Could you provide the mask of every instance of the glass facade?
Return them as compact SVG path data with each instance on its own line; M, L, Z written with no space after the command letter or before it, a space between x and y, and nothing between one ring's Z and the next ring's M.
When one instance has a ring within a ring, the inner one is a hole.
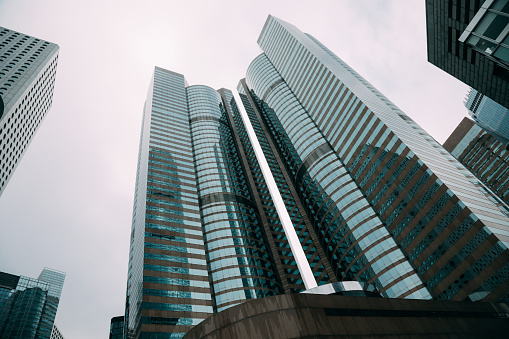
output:
M473 89L470 89L465 104L471 116L477 124L498 138L503 144L509 144L509 109L497 103L484 95Z
M111 320L110 326L109 339L123 339L124 337L124 316L116 316L118 317L113 317Z
M372 284L382 296L393 298L496 301L506 298L509 270L509 208L485 189L482 184L431 137L376 89L317 40L285 22L269 16L258 41L264 52L252 62L237 89L283 201L276 206L270 192L274 187L270 178L264 179L265 166L261 167L255 151L258 147L230 91L200 85L188 86L183 75L156 67L145 105L136 182L128 275L124 336L128 338L179 338L205 318L250 299L303 291L315 277L316 285L352 280ZM308 267L295 257L307 259Z
M253 184L247 173L245 159L239 151L239 139L233 129L232 111L236 106L231 91L224 89L218 91L203 85L189 86L182 75L156 67L145 106L139 156L132 226L124 334L129 338L180 338L192 327L214 312L218 312L247 300L284 293L284 289L279 271L281 265L273 256L274 249L266 232L267 227L253 194Z
M458 40L466 43L482 53L492 57L499 62L509 66L509 0L489 0L484 2L481 7Z
M128 274L125 322L125 336L135 338L178 338L183 336L191 326L197 324L213 312L200 214L193 156L185 79L182 75L156 67L145 105L136 183Z
M206 86L189 86L187 90L195 164L200 202L200 209L208 260L209 269L215 304L217 311L233 306L245 300L274 295L279 291L280 285L274 272L274 265L271 258L257 210L250 193L244 170L235 147L234 138L229 125L228 113L218 92ZM224 96L233 99L230 91L222 90Z
M248 68L246 80L240 93L252 98L245 111L254 110L267 127L259 138L271 139L283 159L304 207L312 217L311 222L322 243L328 259L339 280L358 280L373 283L383 295L390 297L451 299L455 300L476 299L482 291L484 300L501 300L507 292L502 282L509 278L504 266L508 261L509 220L506 207L485 191L481 183L411 119L351 68L313 37L270 15L257 42L265 53L255 59Z
M65 277L65 274L48 268L45 268L37 279L21 276L17 276L0 272L0 337L5 338L43 338L50 339Z
M468 118L464 118L462 121L444 144L444 147L455 157L500 199L505 203L509 205L509 151L506 144L502 142L498 136L496 136L482 128Z

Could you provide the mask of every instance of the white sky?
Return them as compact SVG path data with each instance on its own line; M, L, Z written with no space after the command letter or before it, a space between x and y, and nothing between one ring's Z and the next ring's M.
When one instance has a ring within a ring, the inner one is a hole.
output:
M0 25L61 45L53 105L0 199L0 271L35 277L47 266L67 273L56 322L66 338L107 338L111 316L123 315L124 310L129 240L139 138L143 106L154 65L184 74L190 84L203 84L218 88L224 87L234 90L253 59L261 52L256 42L268 14L272 14L313 35L351 66L417 122L442 144L467 112L462 103L468 87L427 62L424 0L322 0L194 1L152 0L138 1L0 0Z

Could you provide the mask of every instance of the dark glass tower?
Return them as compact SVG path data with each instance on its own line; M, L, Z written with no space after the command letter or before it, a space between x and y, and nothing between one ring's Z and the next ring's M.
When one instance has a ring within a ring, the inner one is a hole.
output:
M426 0L426 17L428 61L483 94L505 107L509 107L509 1L502 0Z

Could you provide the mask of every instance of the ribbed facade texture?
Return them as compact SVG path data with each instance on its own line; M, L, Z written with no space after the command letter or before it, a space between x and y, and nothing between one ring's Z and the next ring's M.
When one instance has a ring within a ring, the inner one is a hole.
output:
M483 94L473 89L471 89L468 94L465 105L468 110L470 115L479 126L488 131L495 136L501 141L507 145L509 142L509 109L497 103Z
M248 69L243 91L251 97L251 107L266 125L264 136L275 144L308 215L338 279L367 281L374 284L384 296L413 298L453 300L501 300L508 293L509 263L509 220L506 206L486 191L483 185L427 133L352 69L314 38L281 20L269 16L258 42L264 53L255 59Z
M410 118L315 38L270 15L258 40L263 53L254 59L237 88L248 117L242 115L231 91L200 85L188 86L183 75L156 67L145 105L136 183L129 264L124 335L128 338L179 338L205 318L248 300L304 291L313 277L317 285L355 280L374 285L382 296L391 298L501 301L509 291L509 228L508 207L494 196L450 154ZM270 192L275 186L262 174L266 170L249 127L244 125L244 118L249 119L283 202L276 206Z
M426 20L428 61L466 84L484 94L505 107L509 107L509 52L509 2L502 0L426 0Z
M2 194L15 169L52 103L54 85L59 49L58 45L1 27L0 28L0 195Z
M234 127L232 112L238 110L231 91L225 89L215 90L203 85L187 86L184 76L156 67L145 107L137 176L129 266L124 335L135 338L180 338L192 327L214 312L218 312L247 300L285 293L278 270L281 263L275 261L266 231L268 225L254 195L254 183L248 172L245 154L239 151L239 139Z
M509 205L509 151L506 144L501 142L499 138L488 132L469 119L465 117L444 144L444 147L493 192L502 200Z
M37 279L0 272L0 338L19 338L48 339L52 338L52 332L54 328L54 322L65 278L65 273L46 268L41 273Z
M125 319L126 325L125 332L129 337L140 338L150 338L150 333L184 333L191 327L212 313L212 305L198 201L198 196L192 148L185 79L182 75L156 68L145 104L135 194L128 274L126 309Z

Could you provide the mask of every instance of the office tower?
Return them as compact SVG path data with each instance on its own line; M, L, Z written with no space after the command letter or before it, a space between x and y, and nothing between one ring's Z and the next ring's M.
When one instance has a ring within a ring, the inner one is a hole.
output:
M448 73L505 107L509 107L509 2L505 0L426 0L426 21L427 31L428 61Z
M52 103L53 92L59 47L55 44L4 28L0 26L0 195L1 195L25 151Z
M507 297L509 272L508 250L509 222L506 205L493 198L479 181L410 118L358 74L312 36L279 19L269 16L258 41L263 53L250 64L245 81L239 84L240 93L259 139L270 140L271 148L265 149L266 157L276 153L293 186L294 194L306 213L338 280L356 280L372 283L384 297L454 300L474 300L497 301ZM289 211L294 211L295 207L286 206Z
M464 118L449 137L444 144L444 148L447 150L485 185L491 189L499 198L507 204L509 204L509 152L505 143L501 142L499 138L479 126L468 118Z
M249 300L304 291L308 285L320 285L355 280L372 284L383 297L416 299L471 300L502 300L508 292L509 265L508 261L509 219L506 214L507 206L486 194L481 184L428 134L365 80L313 37L270 15L258 41L264 52L252 62L237 89L282 198L281 205L277 196L271 197L272 180L261 174L266 170L250 131L250 125L245 125L231 91L199 85L189 86L183 75L156 67L145 104L136 183L129 262L124 334L130 338L178 338L209 316Z
M136 183L126 300L125 329L126 336L135 338L168 337L181 337L193 326L213 313L235 305L245 300L283 293L284 288L273 258L273 250L265 233L266 223L262 222L263 214L258 208L252 193L254 182L247 174L245 160L238 151L238 135L233 132L231 112L235 109L232 93L225 89L216 91L206 86L188 86L183 75L156 67L145 105ZM289 279L299 287L303 283Z
M50 339L65 277L65 273L59 272L45 267L37 279L0 272L0 337L5 338L43 338Z
M501 141L507 145L509 142L509 109L495 102L484 95L473 89L470 89L465 103L470 115L479 126L488 131L495 136Z

